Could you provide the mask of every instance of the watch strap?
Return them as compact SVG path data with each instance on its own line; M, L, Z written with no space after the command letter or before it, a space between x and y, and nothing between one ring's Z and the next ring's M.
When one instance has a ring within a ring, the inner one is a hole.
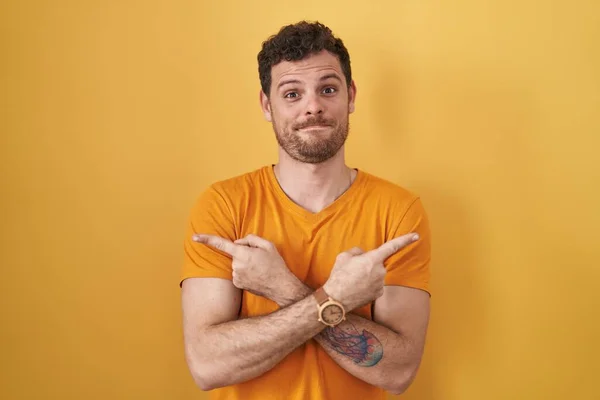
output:
M329 300L329 295L324 291L323 287L320 287L313 293L316 300L319 305L321 305L327 301Z

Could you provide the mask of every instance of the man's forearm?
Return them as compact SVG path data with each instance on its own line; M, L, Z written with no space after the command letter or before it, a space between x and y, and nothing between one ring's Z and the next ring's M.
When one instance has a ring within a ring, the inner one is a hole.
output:
M418 360L418 352L399 334L384 326L372 321L353 314L348 314L345 321L333 328L329 327L313 338L323 347L336 363L353 375L362 380L375 386L380 387L392 393L402 393L408 386L414 377Z
M197 378L205 389L211 389L243 382L261 375L272 368L292 351L323 330L324 325L317 320L317 303L312 296L307 296L290 306L268 315L232 321L206 328L193 345L194 363L196 367L194 371Z
M345 321L333 328L328 327L314 337L337 364L356 377L368 383L394 393L400 393L408 386L414 377L419 353L399 334L384 326L356 315L347 313ZM289 295L285 303L281 304L285 307L298 299L308 296L314 291L303 284L297 286Z

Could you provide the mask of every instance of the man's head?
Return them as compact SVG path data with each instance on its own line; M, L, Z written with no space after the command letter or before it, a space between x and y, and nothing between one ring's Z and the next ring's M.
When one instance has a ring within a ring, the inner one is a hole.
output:
M262 49L258 55L259 73L261 84L261 105L266 119L272 123L279 144L292 158L305 163L321 163L334 156L344 144L348 134L348 114L353 112L356 89L351 76L350 59L347 51L341 40L334 37L330 29L319 23L309 23L304 21L296 24L285 26L276 34L263 43Z

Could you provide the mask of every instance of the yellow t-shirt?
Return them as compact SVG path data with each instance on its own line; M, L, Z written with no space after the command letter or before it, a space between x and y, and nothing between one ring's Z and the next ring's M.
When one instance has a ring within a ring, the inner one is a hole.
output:
M194 233L214 234L233 241L252 233L274 243L289 269L305 284L315 289L326 282L338 254L355 246L369 252L392 238L411 232L418 232L421 239L387 259L385 284L415 287L429 292L430 236L428 220L419 197L397 185L360 170L350 188L323 210L317 213L309 212L292 201L280 187L271 164L248 173L213 184L202 193L192 210L184 246L186 254L180 281L192 277L213 277L232 280L231 258L211 247L193 242L191 238ZM385 399L385 392L351 375L333 361L317 342L311 339L291 353L272 369L251 381L210 391L211 399L349 400L354 399ZM244 291L241 306L241 317L259 316L277 311L279 307L273 301ZM354 312L371 320L371 306L367 305Z

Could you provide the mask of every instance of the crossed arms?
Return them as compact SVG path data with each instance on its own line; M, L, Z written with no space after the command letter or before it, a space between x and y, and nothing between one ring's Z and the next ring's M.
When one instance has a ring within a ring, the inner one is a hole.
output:
M367 252L354 248L340 254L324 287L329 295L343 304L348 312L374 300L374 322L352 314L347 314L347 320L333 328L327 327L317 320L317 303L311 294L312 290L299 281L289 270L271 243L252 234L233 243L215 236L197 235L194 240L227 253L232 257L233 280L213 278L189 278L182 283L182 301L186 360L197 385L204 390L236 384L258 377L275 366L286 356L309 339L314 338L337 364L359 379L395 394L403 393L414 379L422 356L429 316L429 294L418 289L400 286L383 286L384 268L382 263L385 259L414 241L413 235L405 235L388 242L377 249ZM274 301L282 308L268 315L237 320L242 290L246 290Z

